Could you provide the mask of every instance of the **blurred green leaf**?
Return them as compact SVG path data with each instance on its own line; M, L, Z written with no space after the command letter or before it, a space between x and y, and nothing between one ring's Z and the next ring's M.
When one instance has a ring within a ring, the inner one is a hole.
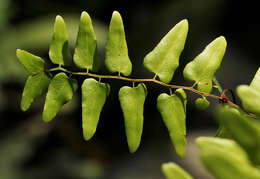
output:
M116 72L122 73L123 75L128 76L131 74L132 70L132 64L129 58L128 53L127 43L125 37L124 27L122 19L120 14L116 11L114 11L112 15L111 21L109 27L109 31L108 38L106 46L105 60L105 64L109 71L113 73Z
M179 166L176 164L172 162L168 162L170 163L166 163L162 164L162 170L166 178L167 179L192 179L192 177L184 170Z
M260 68L259 66L258 70L255 75L250 85L250 87L254 88L255 89L260 93Z
M259 164L260 164L260 152L259 148L260 144L260 122L250 117L246 114L228 106L223 106L225 107L219 107L217 111L217 119L223 127L225 127L228 132L233 139L239 144L247 151L250 158L254 163Z
M72 63L72 60L71 53L68 46L68 35L66 25L62 17L58 15L55 20L54 29L52 40L50 45L49 56L52 62L55 64L61 65L68 66Z
M254 113L260 116L260 68L259 68L254 77L250 85L251 86L245 85L241 85L237 87L237 93L242 102L243 107L246 111Z
M251 179L256 179L260 178L260 174L259 170L252 165L248 159L246 152L234 141L228 139L224 139L209 137L200 137L195 141L199 147L201 151L201 159L203 163L209 172L217 179L232 179L236 178Z
M212 89L212 81L215 73L220 66L223 57L226 49L227 43L224 37L222 36L217 38L208 45L207 46L195 59L186 65L184 69L183 74L186 80L193 81L197 82L197 86L198 90L205 92L210 93Z
M260 91L257 91L256 89L246 85L241 85L237 87L237 93L242 102L243 107L246 111L254 113L260 116Z
M187 98L185 92L182 90L185 93L181 93L183 98L182 98L178 95L177 94L169 95L165 93L159 95L157 99L157 107L168 130L171 138L171 140L175 148L177 154L181 157L185 156L186 150L186 105L185 100L182 100Z
M187 35L188 31L188 22L186 19L181 21L177 24L168 32L154 49L149 53L148 53L144 59L144 66L150 71L154 73L159 76L160 80L166 83L168 83L171 81L175 71L179 65L179 58L182 51L183 50Z
M83 11L81 15L79 28L76 46L73 59L76 65L81 68L90 70L95 71L97 71L100 65L100 59L98 58L97 49L97 43L91 19L87 12Z

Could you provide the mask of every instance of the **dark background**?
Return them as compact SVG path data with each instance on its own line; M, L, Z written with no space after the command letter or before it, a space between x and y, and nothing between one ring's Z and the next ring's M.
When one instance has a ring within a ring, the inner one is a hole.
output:
M173 161L179 163L196 178L205 179L210 178L201 167L197 159L197 149L194 145L194 138L201 135L216 135L217 125L214 119L214 109L218 102L213 100L209 109L204 112L199 111L194 107L193 103L197 96L188 92L189 100L187 108L187 124L188 150L183 160L177 157L172 146L166 129L156 108L156 99L159 94L169 90L154 84L147 84L148 94L145 105L143 134L140 147L136 153L130 155L128 151L124 129L123 116L118 102L117 94L120 87L130 83L113 80L103 80L111 84L111 93L102 112L96 135L89 141L84 141L82 136L81 121L80 91L76 94L71 102L66 104L55 120L47 124L41 121L41 116L45 95L36 100L27 112L22 112L19 107L22 91L27 75L23 67L18 61L14 53L17 48L23 49L48 60L48 49L51 38L55 16L59 14L64 17L70 37L69 41L72 52L75 43L80 15L82 11L87 11L92 18L98 42L100 56L104 61L104 48L106 41L108 27L113 10L117 10L121 13L124 23L130 58L133 64L133 72L131 76L135 78L150 78L154 75L142 67L144 57L176 23L185 18L189 20L189 31L185 47L180 59L180 65L175 74L172 84L191 85L192 83L183 81L182 71L185 65L204 49L206 45L220 35L224 35L228 43L227 49L221 67L216 75L223 88L231 88L235 90L238 84L249 84L259 66L259 9L256 1L241 2L228 0L177 0L173 1L161 0L119 1L95 0L91 1L85 0L65 1L51 0L12 0L14 1L0 0L0 178L6 179L65 178L84 178L88 179L97 178L115 179L146 178L152 179L163 178L160 167L163 162ZM100 73L109 74L103 64ZM79 78L80 82L84 78Z

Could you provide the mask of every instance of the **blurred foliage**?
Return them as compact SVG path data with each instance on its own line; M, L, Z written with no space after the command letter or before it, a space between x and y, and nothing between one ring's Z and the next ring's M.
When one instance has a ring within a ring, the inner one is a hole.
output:
M131 1L119 1L115 3L104 0L75 1L43 0L36 1L28 0L0 0L0 130L0 178L8 179L23 178L101 178L112 179L145 178L155 179L163 177L159 169L162 162L172 160L184 164L173 154L171 145L167 138L167 130L159 119L159 113L155 112L157 107L153 102L159 93L158 87L154 86L149 94L145 111L144 144L139 153L132 155L127 154L127 144L123 142L123 125L122 114L115 109L119 109L119 101L113 100L119 88L111 89L110 101L101 116L103 120L99 130L94 141L86 142L81 141L80 113L79 100L77 96L63 108L63 115L58 116L59 120L49 125L43 124L39 118L42 111L43 98L36 101L30 112L22 113L19 108L22 86L25 80L25 71L16 58L15 53L17 48L28 50L37 55L47 57L48 50L53 28L54 17L58 14L62 15L67 23L70 47L74 46L79 22L80 12L85 10L91 14L101 57L102 58L107 37L108 24L112 11L117 10L125 17L126 35L129 47L129 54L135 65L133 75L140 74L149 75L147 71L143 72L142 61L146 53L153 48L168 30L181 19L188 18L191 27L187 40L187 45L181 58L183 65L190 60L187 56L194 57L213 36L226 35L229 48L221 69L217 76L223 86L233 88L242 82L246 82L253 76L258 58L257 43L260 37L258 31L258 8L256 2L234 2L230 0L202 0L194 1L190 0L160 1L155 0ZM216 124L211 120L212 116L207 112L202 113L195 110L192 105L188 104L187 118L188 131L192 127L188 141L193 139L193 134L197 129L210 128L216 128ZM201 174L195 174L200 168L191 163L192 167L186 166L194 177L202 179L208 178ZM181 71L177 69L176 74L176 83L182 83ZM192 147L192 156L185 160L191 160L195 149ZM235 65L236 71L232 73Z

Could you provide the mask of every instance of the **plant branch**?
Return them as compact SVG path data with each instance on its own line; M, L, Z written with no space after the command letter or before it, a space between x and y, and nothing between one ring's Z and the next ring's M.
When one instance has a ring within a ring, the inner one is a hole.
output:
M81 75L98 78L101 79L101 78L106 79L115 79L127 81L135 83L136 82L148 82L155 83L168 88L173 89L171 88L177 89L181 88L185 90L190 91L197 94L202 95L200 96L210 97L217 100L222 100L222 96L219 96L212 94L204 92L202 92L193 88L193 86L189 87L190 86L186 86L167 84L165 83L155 79L156 78L148 79L137 79L125 77L118 75L101 75L88 72L74 72L66 69L60 66L58 67L47 70L50 72L57 71L62 71L67 73L71 75ZM240 107L229 100L228 99L227 103L232 106L238 109L242 110ZM248 114L249 115L253 117L255 117L254 115Z

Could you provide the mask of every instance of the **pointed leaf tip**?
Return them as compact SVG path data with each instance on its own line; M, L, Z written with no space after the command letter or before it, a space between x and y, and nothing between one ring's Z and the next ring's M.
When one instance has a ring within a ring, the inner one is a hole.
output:
M44 72L44 68L45 62L43 59L28 52L24 50L18 49L16 51L16 55L21 64L22 64L30 75L34 75L37 74L42 73Z
M255 89L260 93L260 67L259 67L253 79L250 84L250 88L251 87Z
M63 19L60 15L57 15L55 19L53 37L52 35L52 40L50 45L49 54L50 60L55 64L67 66L71 65L72 61L72 58L71 53L69 49L68 42L68 35L66 25Z
M237 87L237 93L242 102L243 107L246 111L251 112L259 116L260 116L260 102L259 104L260 98L260 92L254 87L253 87L246 85L241 85Z
M186 80L191 81L195 81L197 84L197 89L201 91L209 93L212 89L212 81L215 73L220 66L224 55L226 50L227 43L224 37L220 36L212 41L211 43L207 45L203 51L190 62L186 65L184 69L183 74Z
M81 15L80 20L79 28L77 38L75 51L74 53L73 60L77 67L84 69L86 69L92 71L97 72L101 62L98 56L97 46L97 42L94 30L91 19L87 12L83 11Z
M132 64L128 55L128 49L126 40L125 35L124 27L122 19L120 15L117 11L114 11L112 15L112 16L109 27L108 39L106 44L105 63L106 66L109 71L113 73L116 72L122 73L124 76L128 76L131 74L132 70Z
M169 83L171 81L175 71L179 65L179 58L184 48L188 31L188 22L186 19L181 21L172 28L162 39L153 50L146 55L144 59L144 66L150 71L156 74L159 78L159 79L165 83Z

